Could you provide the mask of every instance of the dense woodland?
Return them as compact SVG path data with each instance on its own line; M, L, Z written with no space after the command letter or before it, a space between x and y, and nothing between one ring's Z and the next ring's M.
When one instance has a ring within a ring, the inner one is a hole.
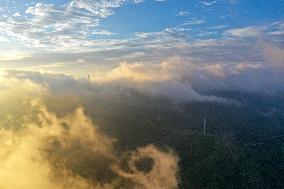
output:
M91 103L82 105L87 107L86 111L105 133L117 139L115 144L118 151L132 150L138 147L152 143L165 150L172 149L177 153L180 159L178 176L180 189L233 188L284 188L284 163L284 94L270 95L259 95L247 93L239 93L232 91L212 91L211 94L236 100L240 104L227 104L211 102L174 102L168 99L151 97L140 93L134 89L120 96L94 97ZM203 133L203 119L205 115L207 121L205 137ZM53 98L55 104L48 107L60 112L56 104L56 97ZM146 169L151 165L147 162L140 165Z

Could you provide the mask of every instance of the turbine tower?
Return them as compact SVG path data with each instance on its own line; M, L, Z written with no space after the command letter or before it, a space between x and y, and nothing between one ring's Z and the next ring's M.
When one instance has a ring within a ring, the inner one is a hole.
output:
M160 121L160 105L157 105L157 111L156 120L159 121Z
M206 134L206 117L204 115L203 124L203 136L207 135Z

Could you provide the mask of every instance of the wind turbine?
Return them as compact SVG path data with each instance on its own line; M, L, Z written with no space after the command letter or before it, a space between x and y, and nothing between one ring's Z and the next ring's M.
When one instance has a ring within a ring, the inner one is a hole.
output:
M207 135L206 134L206 117L204 115L203 122L203 136Z
M157 113L156 117L157 121L160 121L160 105L157 105Z

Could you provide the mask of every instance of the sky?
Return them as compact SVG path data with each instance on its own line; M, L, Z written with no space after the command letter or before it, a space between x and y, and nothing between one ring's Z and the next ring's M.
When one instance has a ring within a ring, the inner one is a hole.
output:
M0 0L0 70L14 69L61 73L84 77L88 74L103 72L118 68L123 64L140 64L147 65L158 64L172 57L176 57L184 61L202 65L234 65L238 64L253 65L260 65L270 62L283 62L284 32L284 0L172 0L59 0L41 0L37 1L23 0Z

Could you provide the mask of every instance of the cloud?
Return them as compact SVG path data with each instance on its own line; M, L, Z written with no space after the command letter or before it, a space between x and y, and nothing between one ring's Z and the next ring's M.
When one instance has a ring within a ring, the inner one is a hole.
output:
M17 12L13 14L13 16L18 17L20 17L22 15L18 12Z
M86 114L82 107L77 108L74 112L64 114L60 116L50 111L43 102L43 99L53 94L52 91L32 81L6 77L1 79L0 88L0 105L8 108L15 107L7 111L4 108L0 113L0 188L7 189L16 189L20 188L27 189L40 188L45 189L49 188L60 189L66 188L77 189L113 189L119 187L128 187L140 189L148 189L149 185L155 189L162 189L177 188L178 157L170 150L167 151L161 150L152 145L140 147L136 150L132 151L127 156L119 154L125 154L126 152L117 151L114 144L115 140L102 132ZM136 164L145 159L150 159L152 163L148 171L141 170ZM125 159L131 170L124 170L122 163ZM67 106L62 101L58 101L61 106ZM22 100L24 96L27 100Z
M179 16L188 16L189 14L189 12L185 11L181 11L176 15Z
M0 42L2 43L6 43L10 41L6 38L2 36L0 36Z
M76 147L80 149L82 154L84 149L96 156L102 154L104 159L107 159L107 154L111 149L107 146L111 143L102 136L96 133L88 118L86 118L81 110L77 110L75 114L61 119L46 110L44 106L41 105L36 108L38 119L38 123L30 122L22 123L27 125L20 134L11 129L5 130L1 129L1 143L5 142L4 148L1 148L1 161L0 165L1 169L0 174L1 181L0 185L2 189L27 188L54 188L58 189L65 188L101 188L79 175L76 171L71 169L72 166L77 166L69 163L76 162L76 156L79 158L76 152ZM67 156L60 155L60 153L65 153ZM78 164L82 163L78 158ZM69 153L74 153L75 157ZM13 128L14 125L9 126ZM75 152L68 152L72 150Z
M263 29L264 28L258 27L246 27L244 28L240 28L230 29L226 31L226 35L227 34L231 36L238 37L256 37L260 35Z
M216 0L212 1L202 1L201 4L205 6L211 6L217 3L218 1L219 0Z
M65 75L46 73L42 74L38 72L16 71L11 70L7 72L7 77L15 78L19 80L27 80L35 83L40 86L44 86L50 91L55 94L74 94L74 93L84 99L91 99L94 95L99 96L111 95L114 96L119 94L126 95L128 90L135 89L144 94L156 97L163 97L171 99L175 101L210 101L224 103L231 103L225 99L212 96L208 96L200 94L194 90L188 82L184 82L182 78L189 73L190 68L180 61L174 62L175 59L171 59L164 62L160 65L149 64L147 67L142 63L136 63L134 66L129 63L124 63L119 67L104 73L96 73L94 77L91 76L92 83L84 79L78 79ZM124 91L117 91L117 86L123 87ZM183 70L174 64L179 64L187 70Z
M213 96L209 96L203 95L199 93L191 87L191 82L185 78L195 73L198 69L198 67L192 63L181 59L177 57L173 57L168 59L167 59L160 63L129 63L125 62L120 64L118 67L113 69L108 72L96 76L92 79L96 82L110 83L108 82L116 83L119 85L124 85L136 88L142 92L148 94L155 96L161 96L180 101L211 101L225 103L231 101ZM215 66L207 66L204 70L218 76L223 75L222 71L222 67L217 65Z
M159 189L170 189L175 188L178 184L176 179L176 175L177 165L176 163L178 160L174 153L171 152L167 153L162 152L153 145L148 146L143 148L138 148L137 151L132 153L129 161L128 165L131 171L129 172L124 171L118 167L114 167L114 170L121 176L131 179L140 184L136 189L144 189L148 188ZM136 163L146 158L149 158L153 160L154 164L151 170L145 174L137 169Z
M71 51L79 51L88 50L85 47L95 46L94 36L103 35L109 36L114 34L113 33L104 29L99 28L101 19L114 14L113 9L117 8L129 3L139 3L142 1L114 0L91 1L89 0L75 0L63 5L58 5L42 3L37 3L33 6L29 6L25 11L23 15L16 13L14 16L1 19L0 24L0 32L8 37L13 39L27 48L40 48L46 51L62 51L66 50Z
M94 16L103 17L103 18L109 16L113 14L112 9L115 8L122 6L127 1L123 0L117 0L105 1L107 0L102 1L98 1L82 0L73 0L75 1L71 1L68 5L68 9L73 9L77 11L82 11L82 10L86 11ZM135 1L133 1L136 3L139 3Z
M191 20L187 21L183 24L181 25L185 26L189 26L202 24L206 22L207 21L203 19L193 18Z
M12 68L19 67L28 67L35 70L43 69L57 72L77 75L87 75L89 70L102 68L106 70L124 61L129 62L147 62L158 63L171 56L178 56L182 58L187 58L194 59L200 62L216 64L221 63L232 64L236 63L257 62L264 62L266 59L261 49L257 47L257 40L261 40L280 44L282 40L281 35L272 35L266 32L279 31L280 24L275 24L273 29L266 26L251 26L249 28L238 28L227 30L227 32L217 31L212 28L196 34L205 37L205 39L192 39L191 33L195 32L194 26L206 22L202 19L193 18L176 27L167 28L159 32L139 32L126 39L95 39L97 40L76 39L76 37L84 37L84 34L74 34L75 38L71 37L65 40L64 36L56 41L56 36L47 41L44 45L51 47L55 44L56 48L49 48L52 52L48 52L42 51L38 53L25 52L19 53L27 56L16 56L5 54L1 62L1 67L8 67ZM108 31L93 29L92 33L111 35L113 34ZM65 64L67 68L53 67L47 68L47 64ZM222 35L221 38L215 38L217 35ZM81 30L74 29L75 33ZM59 35L64 35L67 33L61 33ZM57 45L58 42L64 45ZM84 61L78 62L79 59ZM59 53L53 51L61 51ZM61 43L62 39L65 42ZM73 41L76 44L72 45Z
M204 95L213 90L232 90L261 93L278 92L283 90L281 83L284 79L279 70L282 64L281 48L272 45L269 49L267 45L255 45L253 49L250 42L247 47L243 45L239 47L237 41L232 39L221 41L217 40L205 40L197 41L189 46L184 46L180 43L179 54L173 53L173 57L165 58L160 62L160 51L155 52L155 47L151 47L154 54L149 54L143 51L125 56L119 64L103 70L96 69L94 73L88 67L88 73L91 77L91 83L83 79L76 79L72 77L64 75L47 73L41 74L37 72L9 71L8 74L19 79L28 79L34 82L47 86L50 90L62 92L67 94L76 91L77 94L82 95L88 98L100 89L104 88L110 92L116 94L115 86L119 86L125 89L133 89L137 90L141 93L157 97L163 97L171 99L175 101L206 101L226 103L231 103L230 99L225 99L214 96ZM154 36L147 34L137 34L139 39L148 41ZM199 52L206 52L208 60L197 58L203 54ZM238 49L240 47L244 48L239 53L235 50L235 54L232 54L232 49ZM195 54L196 57L189 58L188 53ZM164 48L163 52L171 52L171 49ZM247 56L253 56L250 60ZM230 60L225 58L230 56ZM136 60L141 58L141 62ZM187 49L191 49L192 53Z
M274 48L270 48L267 53L268 58L273 57L269 62L238 62L229 64L225 63L209 63L199 62L194 59L189 59L177 57L171 57L159 63L143 62L123 62L117 67L101 75L99 74L93 78L95 82L100 81L117 83L121 83L137 88L141 91L156 96L163 96L175 99L182 100L226 102L226 99L219 98L214 96L203 95L200 91L207 92L211 90L232 90L249 92L266 93L278 91L283 91L283 87L280 86L284 79L280 72L282 64L281 49ZM272 57L269 53L276 53ZM279 66L278 67L270 66L274 64Z
M0 61L5 61L18 60L32 56L31 55L31 54L27 52L19 50L6 50L5 53L1 53L0 57ZM6 42L4 38L3 40L5 42ZM1 37L0 40L1 42Z
M262 45L264 55L267 60L267 62L276 67L280 68L284 68L284 48L281 48L275 45L269 44L270 43L266 43Z
M35 6L30 7L29 6L25 12L29 16L26 18L19 17L21 18L8 18L4 21L0 21L0 25L5 28L5 32L4 30L0 31L8 36L19 41L19 43L23 43L26 47L47 48L51 47L61 49L69 47L67 44L71 44L75 46L80 44L80 41L84 40L83 33L90 33L94 27L98 26L98 19L94 18L90 15L84 14L73 14L72 12L68 12L67 9L57 7L53 5L37 3Z
M281 76L280 69L267 62L237 62L229 64L225 63L212 63L200 62L194 59L183 58L176 56L164 60L160 62L143 61L139 62L128 62L124 61L117 66L106 71L97 71L93 74L89 71L93 82L89 83L87 80L74 78L66 75L47 73L43 74L36 72L14 71L10 70L7 74L18 79L27 79L44 86L48 87L48 89L57 93L72 94L75 90L77 95L84 96L84 98L90 98L94 93L104 96L104 91L110 94L117 94L115 86L123 87L126 91L132 88L137 90L142 93L153 96L160 97L165 97L177 101L209 101L225 103L231 103L230 99L225 99L214 96L202 94L212 90L233 90L251 92L266 93L283 90L281 84L284 80L283 76ZM277 56L271 56L276 58L273 61L281 65L281 58L276 59Z

